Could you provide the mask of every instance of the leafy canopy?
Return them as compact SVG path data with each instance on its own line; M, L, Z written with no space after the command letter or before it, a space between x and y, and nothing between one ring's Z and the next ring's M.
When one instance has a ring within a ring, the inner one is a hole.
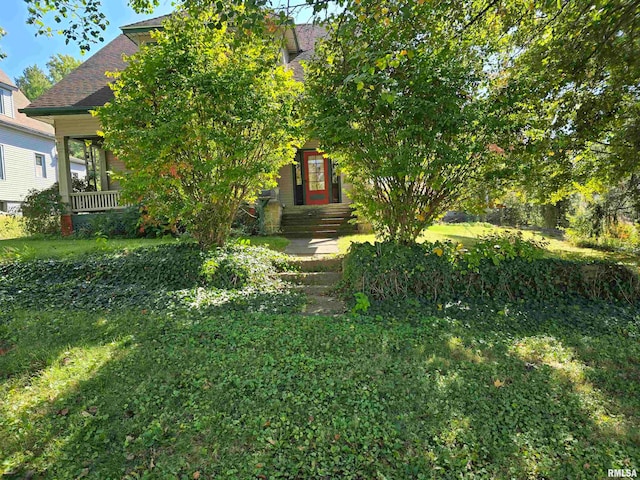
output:
M42 95L58 82L81 64L81 61L69 55L58 54L50 57L47 66L48 74L43 71L38 65L33 65L24 69L22 76L16 78L16 85L28 99L33 100Z
M640 147L640 91L638 87L640 79L640 3L636 0L568 0L504 1L488 2L488 9L468 33L477 45L489 45L493 52L495 83L492 93L495 99L508 98L511 106L507 114L513 123L512 138L503 140L514 147L506 177L513 180L528 194L539 201L555 201L585 187L591 190L616 183L638 170L637 154Z
M455 203L468 195L477 180L496 155L486 149L497 125L490 116L483 95L482 65L478 53L455 37L456 21L447 20L455 12L445 3L414 1L363 1L350 5L333 24L327 39L316 48L316 56L307 66L307 114L313 136L320 139L322 148L337 161L353 183L352 197L360 213L371 222L379 235L404 243L413 242L423 230Z
M199 16L179 15L167 22L164 30L154 34L156 44L143 46L138 53L129 58L129 65L113 85L115 99L97 112L103 124L106 147L122 160L129 171L122 178L123 195L131 201L143 203L153 217L180 221L203 247L224 244L234 216L241 203L254 199L259 189L273 187L279 169L294 158L295 145L299 143L299 122L296 108L301 87L281 64L278 40L272 36L239 35L225 26L214 28L220 20L214 11L202 11Z

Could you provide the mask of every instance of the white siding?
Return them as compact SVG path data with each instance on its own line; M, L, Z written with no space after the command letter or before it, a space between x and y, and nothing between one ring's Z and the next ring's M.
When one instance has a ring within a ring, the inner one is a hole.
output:
M74 162L70 162L70 167L72 178L73 178L76 174L78 179L83 180L86 178L86 166L83 164L76 163Z
M0 102L2 102L2 107L0 115L5 115L9 117L14 118L15 114L14 113L13 98L10 91L0 87Z
M5 174L5 178L0 181L0 201L9 202L21 202L30 189L44 189L49 187L57 181L57 160L54 140L39 136L17 131L11 128L0 126L0 143L3 147ZM46 178L37 178L35 170L35 153L44 154L46 167Z

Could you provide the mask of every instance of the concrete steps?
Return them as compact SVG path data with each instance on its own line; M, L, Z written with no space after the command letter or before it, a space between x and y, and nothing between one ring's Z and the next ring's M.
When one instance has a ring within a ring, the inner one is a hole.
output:
M346 313L346 305L339 299L333 295L336 287L342 279L342 259L336 258L292 257L291 264L300 270L295 272L284 272L279 274L282 279L290 283L294 284L294 288L298 289L305 293L307 301L301 314L305 315L337 316Z
M279 274L279 277L288 282L300 285L323 286L334 286L338 284L342 278L342 274L338 272L283 272Z
M352 210L348 205L340 204L328 204L330 205L296 207L284 212L281 221L281 228L284 236L290 238L334 238L339 236L352 234L357 232L357 226L348 222L353 218L352 214Z

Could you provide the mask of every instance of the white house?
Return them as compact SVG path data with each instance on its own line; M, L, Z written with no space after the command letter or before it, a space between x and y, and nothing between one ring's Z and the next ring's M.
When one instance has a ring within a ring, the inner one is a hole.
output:
M17 110L29 105L29 101L2 70L0 70L0 211L9 212L17 212L27 193L32 189L42 190L51 186L57 181L57 159L54 128L46 123L26 116Z

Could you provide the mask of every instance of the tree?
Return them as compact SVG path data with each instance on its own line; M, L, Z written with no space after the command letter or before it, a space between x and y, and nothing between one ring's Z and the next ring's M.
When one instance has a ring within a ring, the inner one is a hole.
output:
M47 63L47 67L49 74L49 79L54 85L65 77L79 66L80 66L82 62L72 56L63 54L55 54L57 55L52 55Z
M495 70L498 88L493 89L493 97L510 97L512 108L509 114L513 122L512 136L507 140L513 147L508 178L539 202L554 202L580 189L599 189L619 182L638 170L637 158L640 147L640 27L640 0L527 1L503 1L494 3L473 26L476 43L491 43L497 63Z
M4 36L6 35L6 31L0 26L0 39ZM0 60L6 58L6 54L0 48Z
M129 201L142 202L152 216L178 221L195 237L203 248L224 243L238 208L243 202L254 200L260 188L273 186L279 169L292 161L299 139L300 121L296 118L301 86L281 64L279 42L272 37L248 36L230 30L224 22L221 28L213 28L221 20L213 11L201 11L198 17L177 15L167 23L164 30L154 34L156 44L143 46L139 52L129 58L129 65L119 76L113 87L115 99L97 111L103 126L106 147L123 160L128 170L121 182L123 194Z
M34 100L52 87L52 83L42 69L36 65L35 65L24 68L22 76L16 78L16 85L29 100Z
M30 66L24 69L22 76L16 78L16 84L28 99L34 100L47 91L55 84L80 65L80 61L69 55L58 54L50 57L50 59L47 63L48 75L37 65Z
M74 42L78 44L82 52L89 51L93 44L104 41L103 34L110 22L102 11L102 0L24 0L28 6L28 23L37 27L37 35L51 36L55 33L62 34L66 39L66 43ZM175 2L176 9L185 9L191 12L204 11L214 8L220 17L220 23L234 19L236 24L246 29L259 29L264 27L264 13L265 9L279 12L279 20L283 23L289 22L292 15L304 6L312 6L314 13L326 10L327 6L335 2L328 0L306 0L295 5L279 0L227 0L215 2L208 0L179 0ZM151 14L160 4L160 0L128 0L129 7L136 13ZM50 26L52 20L59 29L55 30Z
M319 138L323 150L338 162L353 184L352 197L360 214L371 221L377 233L385 238L404 243L413 243L422 231L457 202L470 195L485 169L501 152L499 147L487 148L492 143L495 124L483 99L482 62L474 50L456 38L455 22L447 21L455 11L444 3L407 0L363 0L353 4L339 16L326 40L316 47L316 57L307 66L306 89L308 106L306 110L313 136Z

